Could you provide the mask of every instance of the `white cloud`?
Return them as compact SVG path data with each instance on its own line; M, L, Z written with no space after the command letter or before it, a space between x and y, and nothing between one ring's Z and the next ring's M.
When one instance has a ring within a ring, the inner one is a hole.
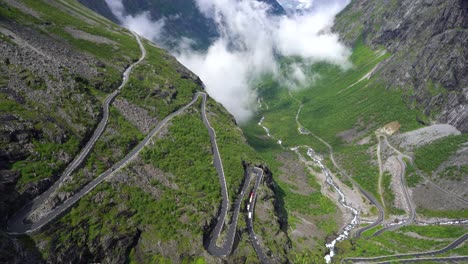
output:
M338 36L329 32L335 15L346 5L347 1L338 1L326 3L314 7L311 1L307 7L312 8L307 12L291 16L273 17L268 14L268 7L265 3L249 0L196 0L201 11L215 20L222 36L203 54L184 49L177 52L178 59L194 72L199 75L206 85L208 93L227 108L240 122L247 120L255 111L257 95L252 87L254 79L262 74L268 73L272 74L280 79L277 60L277 56L298 56L303 58L305 62L325 61L347 67L348 63L349 50L338 41ZM281 79L287 88L303 87L318 77L313 74L306 74L304 70L308 64L292 64L289 70L290 76L288 80Z
M306 11L288 16L272 16L268 14L269 7L266 3L252 0L194 0L202 13L216 22L220 36L205 52L199 52L188 49L190 40L183 41L178 49L172 51L180 61L200 77L205 84L208 93L234 115L239 122L247 121L255 111L257 96L252 86L256 79L265 74L271 74L284 82L285 86L292 88L306 85L318 77L312 73L308 72L308 63L319 61L325 61L345 67L349 66L348 58L350 51L338 41L338 36L330 32L334 17L350 0L293 0L300 6L308 7ZM124 14L121 0L106 0L111 9L124 23L129 28L138 32L151 39L155 40L160 33L163 22L151 22L147 13L132 17ZM297 56L302 58L305 63L289 65L290 78L286 81L280 76L277 58L283 56ZM151 35L151 30L155 30L155 34Z

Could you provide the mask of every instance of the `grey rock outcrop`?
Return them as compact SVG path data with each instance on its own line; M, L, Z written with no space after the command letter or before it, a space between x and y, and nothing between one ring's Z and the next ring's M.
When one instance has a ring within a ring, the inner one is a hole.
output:
M408 105L415 102L426 115L439 122L448 123L455 126L463 132L468 132L468 112L466 90L468 83L468 2L463 0L439 0L433 1L415 0L401 0L395 1L377 0L354 0L337 17L334 30L339 32L343 40L351 46L362 38L364 43L376 49L383 47L394 55L383 62L375 73L389 88L404 88Z

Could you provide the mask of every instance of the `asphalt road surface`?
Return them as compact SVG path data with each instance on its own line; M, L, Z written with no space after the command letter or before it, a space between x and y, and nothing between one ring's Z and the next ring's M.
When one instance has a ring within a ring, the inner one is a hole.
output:
M400 263L415 263L419 262L428 263L438 262L451 263L468 263L465 261L468 261L468 256L454 256L452 257L443 257L423 258L402 259L401 259L397 262ZM377 262L376 264L392 264L396 262L394 261L385 261L381 262Z
M182 108L168 116L154 127L148 135L129 153L121 160L99 176L63 203L55 208L45 216L33 223L25 223L25 219L52 193L52 189L40 196L40 199L36 199L29 203L9 219L7 229L10 234L20 234L31 233L38 230L45 225L49 223L68 209L108 177L128 164L132 159L136 157L139 153L150 141L152 137L160 131L162 127L166 125L169 120L178 115L195 103L200 96L202 97L202 119L209 133L212 145L213 155L213 164L217 170L222 191L223 198L221 211L208 250L213 255L222 257L231 254L235 238L239 213L244 195L250 183L250 174L246 172L246 177L243 188L233 206L233 217L222 247L216 247L216 241L221 232L224 225L228 209L229 203L226 181L221 158L217 144L215 131L210 124L206 114L206 103L207 97L206 93L200 92L194 95L194 99ZM106 100L109 104L112 99L109 97ZM93 144L88 143L87 146L91 149ZM93 137L94 142L98 139ZM83 152L79 155L81 158ZM128 75L130 71L126 71ZM69 168L68 171L73 171Z
M405 173L406 169L406 165L404 161L402 156L398 154L397 158L399 162L401 167L400 176L400 181L406 202L408 206L410 211L409 218L397 224L388 226L381 229L377 231L373 234L373 236L377 236L386 231L395 230L403 226L409 225L409 224L413 223L416 217L416 211L410 196L406 182Z
M211 254L215 256L222 257L229 256L232 252L237 228L238 218L243 198L250 182L250 173L246 173L243 187L238 197L233 205L233 215L232 220L223 241L223 245L218 247L216 243L224 227L229 206L229 200L224 172L221 157L218 149L215 130L212 128L206 115L206 94L203 93L203 103L201 109L203 121L209 133L212 146L213 158L213 164L217 171L222 193L222 199L221 210L218 216L217 223L212 233L207 250Z
M247 218L247 226L249 233L250 238L252 242L252 246L253 246L261 263L266 264L270 263L268 259L264 253L259 243L253 227L254 211L255 206L257 197L257 190L263 178L264 174L263 170L259 168L255 168L253 169L256 175L256 181L254 187L252 191L253 195L253 198L251 203L249 203L249 208Z

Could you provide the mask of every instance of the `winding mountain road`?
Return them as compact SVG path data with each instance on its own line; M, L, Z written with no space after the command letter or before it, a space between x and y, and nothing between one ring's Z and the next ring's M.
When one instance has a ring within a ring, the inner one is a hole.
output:
M407 156L396 150L395 148L391 147L397 155L397 159L400 164L400 184L404 195L405 201L409 209L409 217L403 221L397 224L391 225L378 230L372 236L376 236L386 231L395 230L403 226L409 225L409 224L413 223L416 217L416 210L409 193L405 175L406 173L406 163L402 159ZM389 146L387 138L385 135L378 135L378 137L383 136L386 142ZM379 142L380 144L380 139Z
M241 192L233 205L233 215L229 227L223 240L222 246L218 246L217 244L226 221L226 217L229 207L229 201L225 177L222 162L217 145L215 131L211 126L207 117L205 108L206 104L206 94L202 94L203 98L202 111L202 119L210 135L213 152L213 161L218 173L220 185L221 185L223 198L220 211L215 228L212 232L211 238L208 245L207 251L214 256L223 257L230 255L232 252L236 234L239 214L243 200L249 186L251 180L250 171L246 170L243 186ZM257 182L255 186L255 191L258 186L263 176L263 170L257 168L253 168L257 175ZM261 261L261 256L264 256L260 248L260 254L254 244L254 247ZM261 172L260 179L258 181L259 176L259 171Z
M20 234L31 233L39 229L52 221L61 214L68 209L108 177L128 164L150 141L152 137L160 131L162 127L166 125L169 120L178 115L195 103L200 96L202 97L201 115L203 122L207 129L210 137L213 154L213 165L218 173L219 181L221 186L222 198L221 210L208 249L211 254L220 257L229 255L233 247L237 225L238 217L244 195L250 183L250 174L246 172L246 177L242 191L238 198L233 205L233 218L222 247L217 247L216 242L221 233L226 220L226 216L229 208L229 199L223 166L216 139L216 133L210 124L206 112L206 108L207 94L203 92L196 93L191 102L175 112L169 115L156 125L144 139L129 153L125 157L85 186L78 192L35 222L25 222L26 218L46 200L53 194L63 180L69 176L86 158L103 132L109 119L109 106L123 87L127 84L130 74L133 68L144 60L146 56L146 51L138 35L132 32L137 40L142 53L140 59L128 67L123 74L123 80L120 86L114 92L107 96L103 103L103 117L90 139L82 150L69 165L65 170L61 177L56 181L54 185L36 199L28 203L8 220L7 229L9 234Z
M45 192L27 204L8 221L8 230L12 233L23 233L37 229L34 224L29 225L29 228L25 225L22 225L18 222L20 218L21 222L50 197L64 180L71 175L86 158L97 141L101 136L105 129L109 118L109 106L123 87L127 84L130 74L134 67L143 61L146 56L146 51L142 43L140 38L136 33L132 32L136 39L142 54L138 61L137 61L132 64L124 71L121 85L113 92L106 97L103 103L103 117L85 146L64 171L60 178ZM49 222L42 219L39 222L43 223L39 227ZM51 216L60 206L50 213ZM50 217L44 217L48 219ZM33 228L33 230L28 229Z
M461 202L464 203L468 204L468 200L465 199L452 192L446 190L441 187L432 181L427 177L424 174L414 163L412 157L405 154L401 152L389 143L388 139L384 134L384 139L387 145L399 155L409 160L414 167L418 175L422 177L428 182L435 187L446 194L451 196Z
M451 257L440 257L420 258L399 259L398 263L413 263L420 262L429 263L436 262L440 262L449 263L447 262L453 263L457 263L460 261L464 261L468 260L468 256L455 256ZM384 261L380 262L376 262L376 264L393 264L396 262L394 261ZM462 262L465 263L467 262Z
M266 264L270 263L267 257L264 253L259 243L256 235L254 231L254 226L253 222L254 216L254 210L256 202L257 196L257 190L262 180L264 175L264 171L259 168L255 168L253 169L256 175L256 181L253 189L252 192L253 197L251 202L249 201L248 205L247 226L249 233L250 238L252 242L252 246L253 246L261 263Z
M212 128L206 115L206 94L203 94L202 117L204 123L210 135L213 152L213 159L214 165L218 173L219 180L222 190L222 199L221 210L217 220L217 223L212 233L207 250L212 255L220 257L224 257L231 254L235 238L237 227L238 217L241 206L242 200L250 182L250 174L246 172L246 176L242 190L234 204L234 211L232 220L223 244L221 247L217 246L217 242L225 225L226 217L229 207L229 200L226 182L221 158L217 144L215 130Z
M218 173L223 198L221 207L221 211L218 217L218 221L208 248L210 254L221 257L229 255L232 250L235 238L239 213L244 195L248 188L250 181L250 174L246 172L246 176L243 188L233 206L233 218L222 247L217 247L216 242L224 226L229 204L228 194L223 166L217 143L215 130L211 126L206 114L206 108L207 94L203 92L196 93L191 102L175 112L169 115L156 125L146 137L129 153L121 160L63 203L55 208L45 216L33 223L25 223L25 220L42 201L48 198L45 194L49 195L53 192L48 192L41 196L41 199L37 199L28 204L18 212L11 217L8 222L8 232L11 234L20 234L31 233L39 229L52 221L66 210L68 209L108 177L125 166L140 153L141 150L151 141L152 137L160 131L162 127L166 125L169 120L180 114L195 103L201 95L203 102L201 108L203 122L208 130L212 146L213 154L213 164Z

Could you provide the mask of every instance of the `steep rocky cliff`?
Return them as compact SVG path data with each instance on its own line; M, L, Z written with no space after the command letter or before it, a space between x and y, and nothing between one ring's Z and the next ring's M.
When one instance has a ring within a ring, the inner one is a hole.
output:
M9 237L3 233L8 217L22 206L26 200L34 198L50 186L73 157L92 132L101 115L100 102L94 94L112 91L117 87L121 71L139 55L135 52L128 52L125 42L133 38L129 33L108 22L95 19L78 12L71 7L61 6L68 13L68 20L59 20L64 13L53 12L60 6L56 1L41 5L33 1L0 1L0 171L0 262L19 263L39 261L40 256L28 240ZM91 34L84 29L87 23L99 26L116 35L122 36L122 41L114 41L108 37ZM126 51L113 57L105 56L104 50ZM130 48L138 47L134 44L130 44Z
M335 30L339 32L343 40L351 45L360 41L376 49L384 48L393 55L380 64L374 74L390 88L402 88L405 92L406 101L409 107L417 107L433 120L454 125L462 131L468 132L468 48L468 2L463 0L438 0L434 1L414 0L353 0L336 18Z
M122 83L122 72L142 55L136 37L127 30L96 14L73 0L0 0L0 254L0 263L87 263L91 262L124 263L131 261L151 263L171 260L175 262L205 260L211 262L218 261L202 247L207 224L217 219L217 210L221 200L219 180L213 164L213 154L208 132L201 118L200 99L178 117L171 121L133 163L83 197L74 208L30 236L16 236L7 233L7 220L27 202L41 194L57 180L67 166L88 141L103 115L103 102ZM32 215L31 219L44 215L123 158L160 121L192 100L195 94L203 90L203 85L198 77L184 67L173 57L143 38L142 43L146 51L144 59L133 68L126 84L109 107L109 118L104 131L82 163L41 205ZM236 195L244 175L243 161L261 163L253 150L249 147L231 115L218 103L209 98L205 109L211 124L222 141L217 145L222 156L230 198ZM255 253L248 240L244 239L239 247L239 259L255 258ZM277 248L282 247L270 237L264 239ZM279 225L272 225L273 232L279 231Z

